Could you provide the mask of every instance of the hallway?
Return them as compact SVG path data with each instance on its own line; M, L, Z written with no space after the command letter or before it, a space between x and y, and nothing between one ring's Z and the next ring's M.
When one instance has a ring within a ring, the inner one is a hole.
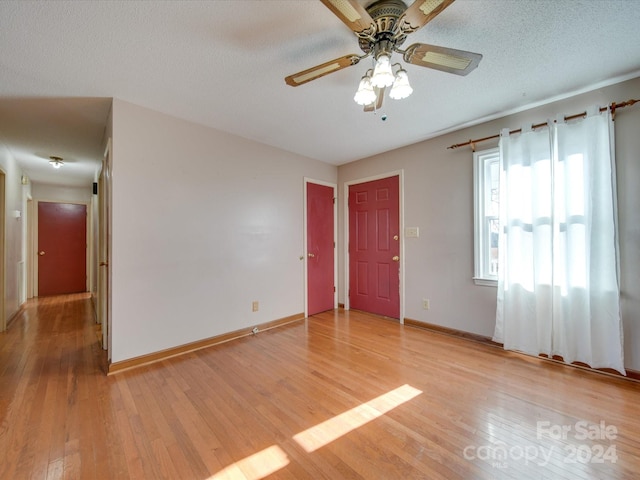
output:
M109 394L106 379L106 355L98 343L89 293L47 297L29 301L11 324L7 332L0 334L0 376L2 387L0 394L0 411L2 415L2 434L0 438L0 452L6 452L6 461L0 462L0 478L62 478L74 471L82 475L76 478L100 478L99 471L105 471L108 451L101 447L110 427L105 421L104 400ZM93 460L81 462L81 458Z

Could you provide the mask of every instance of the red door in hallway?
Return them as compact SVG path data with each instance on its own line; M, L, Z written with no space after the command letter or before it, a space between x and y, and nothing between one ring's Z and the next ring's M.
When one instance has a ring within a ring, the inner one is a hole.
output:
M349 299L351 308L394 318L400 318L399 272L399 253L400 249L399 234L399 176L391 177L349 186Z
M334 308L335 285L334 276L334 187L307 182L307 193L307 312L309 316Z
M86 205L64 203L38 202L38 296L82 292L86 291L86 228L87 210Z

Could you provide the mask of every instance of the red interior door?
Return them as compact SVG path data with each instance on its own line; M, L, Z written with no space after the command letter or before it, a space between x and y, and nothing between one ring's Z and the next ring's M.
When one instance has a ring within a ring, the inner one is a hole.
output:
M308 315L313 315L334 308L334 294L335 290L334 279L334 193L333 187L307 182L307 189L307 309Z
M395 318L400 318L399 271L399 177L395 176L378 180L349 186L349 291L350 307L368 312Z
M61 203L38 202L38 296L82 292L86 291L86 205Z

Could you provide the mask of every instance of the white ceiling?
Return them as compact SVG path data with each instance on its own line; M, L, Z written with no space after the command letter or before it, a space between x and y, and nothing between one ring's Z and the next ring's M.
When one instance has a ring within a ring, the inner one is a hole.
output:
M365 113L352 99L359 80L369 66L367 61L295 88L285 85L285 76L350 53L360 54L355 35L318 0L221 0L217 1L55 1L0 1L0 139L13 153L33 181L74 185L90 183L101 156L101 142L112 96L130 102L332 164L338 165L416 142L472 124L628 78L640 76L640 0L457 0L434 20L408 38L403 47L418 41L484 54L479 67L465 78L411 65L406 66L415 93L406 100L388 100L379 114ZM46 163L50 154L64 157L67 165L55 173ZM389 118L381 122L382 112Z

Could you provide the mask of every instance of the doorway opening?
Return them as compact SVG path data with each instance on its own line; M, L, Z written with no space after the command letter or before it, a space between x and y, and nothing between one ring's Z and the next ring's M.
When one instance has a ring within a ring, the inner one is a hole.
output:
M359 310L399 320L403 324L404 312L404 298L403 235L402 171L362 179L345 183L345 196L348 200L345 210L345 308Z
M83 292L87 291L87 204L81 204L48 202L38 201L38 242L37 257L38 269L37 282L38 296L47 296Z

